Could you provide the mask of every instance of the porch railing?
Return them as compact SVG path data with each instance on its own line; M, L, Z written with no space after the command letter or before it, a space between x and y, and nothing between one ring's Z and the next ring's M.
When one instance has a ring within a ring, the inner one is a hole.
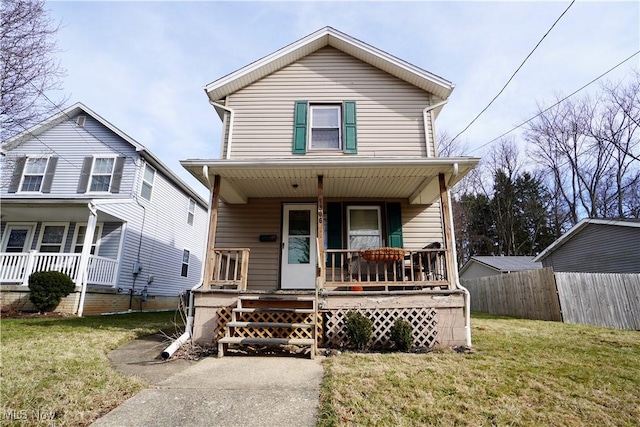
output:
M68 275L78 286L81 280L79 268L81 255L73 253L43 253L35 251L27 253L0 253L1 260L0 283L14 283L28 285L28 278L32 273L42 271L58 271ZM117 260L91 255L89 259L88 274L88 284L115 286L118 263Z
M326 249L325 287L341 287L348 286L352 288L378 287L409 286L420 288L425 287L437 287L450 286L450 281L447 273L446 254L446 249L433 248L431 249L407 250L402 259L393 261L366 261L360 256L359 251L338 249Z
M217 248L213 250L213 272L211 280L209 282L209 287L217 286L237 288L239 290L246 290L249 264L249 248Z

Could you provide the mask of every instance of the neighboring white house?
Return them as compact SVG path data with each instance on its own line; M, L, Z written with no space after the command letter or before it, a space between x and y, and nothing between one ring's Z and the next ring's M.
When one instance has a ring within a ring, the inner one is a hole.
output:
M555 241L536 257L535 261L541 262L544 267L552 267L554 271L559 272L623 273L640 273L640 220L627 219L623 220L605 219L592 219L588 218L581 221Z
M520 271L536 269L542 268L542 263L533 261L533 257L527 256L475 256L468 260L460 270L459 275L461 280L466 280Z
M128 309L175 307L178 294L200 283L208 220L207 203L146 148L82 104L78 103L0 145L3 171L0 192L2 204L0 252L2 256L0 278L3 304L20 304L26 300L28 277L33 271L56 270L67 273L80 289L83 282L88 286L87 298L82 305L78 295L72 295L63 311L91 313Z

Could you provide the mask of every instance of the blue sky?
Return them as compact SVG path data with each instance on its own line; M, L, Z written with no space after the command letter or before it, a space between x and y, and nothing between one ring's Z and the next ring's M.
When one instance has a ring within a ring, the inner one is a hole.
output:
M62 22L63 26L58 35L59 58L67 73L63 91L70 96L69 103L82 102L149 149L201 194L208 192L180 166L179 160L189 158L219 158L221 130L219 119L208 102L203 86L325 26L331 26L356 38L453 82L457 86L436 123L437 129L456 136L499 91L522 61L571 1L500 2L462 1L437 2L433 1L278 2L212 1L180 2L138 2L48 1L47 6L53 19ZM640 49L640 2L588 1L578 0L551 32L500 97L461 138L473 150L536 114L537 105L551 105L557 95L567 95ZM615 80L621 79L640 64L639 54L606 77ZM475 150L472 155L482 155L483 150Z

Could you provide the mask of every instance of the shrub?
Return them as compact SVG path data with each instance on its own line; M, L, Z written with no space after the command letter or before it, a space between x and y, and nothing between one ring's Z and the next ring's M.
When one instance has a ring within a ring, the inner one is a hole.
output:
M70 277L63 273L55 271L48 271L44 272L37 272L30 275L29 282L30 293L29 298L30 300L40 312L46 312L54 310L58 305L63 297L67 296L75 289L75 285Z
M411 324L402 318L395 319L395 321L391 329L391 341L395 343L396 348L400 351L406 352L410 350L412 346L413 342L412 333L412 328Z
M349 311L346 315L346 322L345 326L347 337L351 346L357 350L364 350L369 346L372 336L373 322L362 314L358 312Z

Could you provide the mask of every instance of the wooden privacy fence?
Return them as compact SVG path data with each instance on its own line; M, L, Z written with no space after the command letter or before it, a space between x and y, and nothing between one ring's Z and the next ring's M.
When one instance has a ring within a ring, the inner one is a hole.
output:
M640 330L640 274L567 273L554 273L551 268L544 268L467 280L462 283L471 293L471 310L476 311L521 318L559 321L634 330Z
M640 330L640 274L569 273L555 273L555 279L562 310L564 322L585 324L632 330Z
M471 295L471 310L476 311L521 318L558 321L562 321L561 310L556 290L554 274L551 268L546 268L485 277L463 281L462 285L468 289Z

